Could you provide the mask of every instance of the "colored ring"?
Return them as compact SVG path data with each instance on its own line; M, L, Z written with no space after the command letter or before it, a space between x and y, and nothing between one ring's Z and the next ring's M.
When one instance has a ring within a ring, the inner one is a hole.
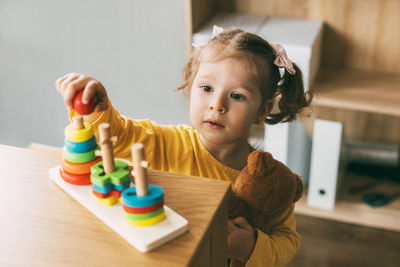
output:
M137 221L146 220L155 217L160 214L164 212L164 207L153 212L142 214L137 214L125 213L124 211L125 218L129 220L133 220Z
M66 172L61 168L60 169L60 175L65 182L76 185L89 185L91 184L90 179L90 175L88 174L80 175L70 174Z
M119 187L126 189L124 188L128 188L130 184L130 180L128 180L128 181L121 185L116 186L111 183L109 183L104 186L100 186L93 183L92 184L94 190L99 192L103 194L107 194L110 193L111 190L123 191L116 188L116 187L121 188Z
M93 136L93 137L86 141L82 142L75 142L71 141L66 138L64 140L64 145L68 151L76 153L80 153L87 152L94 149L97 145L95 136Z
M113 196L110 196L106 198L100 198L96 196L95 196L97 200L97 203L102 204L100 205L111 206L117 202L118 202L118 199Z
M62 154L65 160L66 160L72 163L84 163L92 161L95 159L96 159L95 150L94 148L93 150L83 153L76 153L68 151L65 147L63 147Z
M92 192L94 195L100 198L106 198L110 196L112 196L118 199L119 198L120 198L122 192L120 191L115 190L111 190L109 193L105 194L99 192L94 190L93 188Z
M61 158L61 165L64 170L65 171L71 174L79 174L77 175L84 174L90 174L90 170L91 166L92 166L98 162L100 162L102 158L100 157L98 157L92 161L87 162L78 164L77 163L73 163L66 161L62 156Z
M120 199L119 198L121 197L122 191L115 190L111 190L110 195L115 197L116 198Z
M164 203L164 201L163 201L159 203L151 206L145 207L130 207L123 204L122 205L123 208L126 213L129 213L140 214L152 212L158 210L163 207Z
M104 186L105 184L112 183L117 186L118 185L124 184L130 179L128 167L128 164L124 162L119 160L115 160L115 170L111 173L106 174L104 170L103 162L100 162L96 164L91 167L91 175L92 183L100 186ZM126 188L124 187L117 187L117 190L122 191Z
M157 223L162 221L165 217L165 212L162 213L152 218L145 220L138 220L140 221L130 220L126 219L126 220L130 225L135 226L148 226L153 225Z
M72 124L70 124L65 128L64 133L65 137L70 141L75 142L83 142L88 140L92 138L94 134L93 128L90 124L85 122L85 124L84 122L85 128L78 130L74 128Z
M129 188L130 184L130 182L131 182L129 178L128 179L128 180L122 184L118 185L115 185L114 183L114 189L118 191L122 191L121 192L128 188Z
M154 205L162 201L164 196L163 190L160 186L152 185L148 185L148 193L146 196L140 197L136 195L136 187L134 186L123 191L122 196L122 203L126 205L126 206L135 207L145 207L149 206Z
M93 189L92 191L93 195L94 195L99 198L108 198L111 194L111 190L109 193L105 194L99 192Z
M99 186L95 184L92 183L93 189L98 192L105 194L111 193L110 192L112 189L113 191L113 184L110 183L104 186Z

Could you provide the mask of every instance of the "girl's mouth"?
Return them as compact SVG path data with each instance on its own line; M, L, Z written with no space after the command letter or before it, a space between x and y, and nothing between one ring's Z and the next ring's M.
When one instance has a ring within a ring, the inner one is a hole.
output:
M205 122L208 126L209 127L215 129L220 129L225 127L219 122L214 120L206 120Z

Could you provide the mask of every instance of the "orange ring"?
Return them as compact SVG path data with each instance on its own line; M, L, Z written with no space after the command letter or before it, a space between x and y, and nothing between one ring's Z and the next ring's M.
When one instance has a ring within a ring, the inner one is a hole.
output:
M101 157L96 157L96 159L88 162L82 163L73 163L66 161L62 155L61 160L61 165L63 170L71 174L81 175L84 174L90 174L91 170L90 172L91 165L92 166L100 161L101 161Z
M62 178L62 179L68 183L76 185L90 185L91 183L90 178L90 174L86 174L80 175L70 174L66 172L61 168L60 169L60 174Z

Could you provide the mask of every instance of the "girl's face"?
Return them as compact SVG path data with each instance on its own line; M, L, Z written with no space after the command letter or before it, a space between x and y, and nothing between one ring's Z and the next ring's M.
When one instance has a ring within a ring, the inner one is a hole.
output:
M250 128L255 122L264 121L268 111L262 103L262 97L257 83L250 77L248 69L249 62L243 59L231 58L215 62L201 62L192 86L190 96L190 118L193 125L199 133L203 142L206 142L219 145L245 141Z

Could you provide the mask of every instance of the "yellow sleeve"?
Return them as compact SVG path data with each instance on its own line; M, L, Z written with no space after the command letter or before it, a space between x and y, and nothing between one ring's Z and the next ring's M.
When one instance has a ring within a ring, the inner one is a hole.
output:
M133 120L119 114L119 112L109 103L108 109L102 112L92 113L90 117L84 118L93 126L97 140L99 140L98 127L101 123L109 123L110 125L112 136L117 136L118 140L113 146L115 157L131 160L131 146L136 143L143 143L145 147L145 156L151 168L161 170L168 170L169 166L168 165L167 157L165 157L166 150L166 140L170 140L172 138L164 136L159 125L149 120ZM77 114L72 110L70 113L70 118Z
M294 204L283 214L272 222L271 234L266 234L258 229L257 230L258 235L255 247L245 267L262 266L283 266L289 262L295 254L300 244L300 238L296 231L296 224L294 216Z

